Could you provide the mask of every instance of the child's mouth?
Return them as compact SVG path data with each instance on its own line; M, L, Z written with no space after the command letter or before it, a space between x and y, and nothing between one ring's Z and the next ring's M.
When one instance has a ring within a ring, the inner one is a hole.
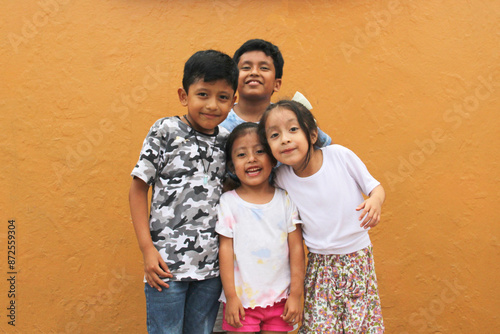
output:
M250 176L256 176L260 173L262 169L257 167L253 167L248 169L244 172Z
M259 81L255 80L250 80L245 83L248 85L260 85L261 83Z
M202 115L207 118L210 119L214 119L216 118L220 116L216 114L207 113L203 113Z

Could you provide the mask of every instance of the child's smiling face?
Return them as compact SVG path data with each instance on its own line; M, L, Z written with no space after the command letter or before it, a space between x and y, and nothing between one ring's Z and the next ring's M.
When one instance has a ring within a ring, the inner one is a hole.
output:
M274 63L272 57L268 56L262 51L256 51L247 52L241 55L238 64L239 73L238 92L240 98L250 99L255 98L269 98L273 93L278 91L281 86L281 79L276 79L276 73Z
M269 177L272 171L273 166L273 162L271 158L266 152L260 140L256 131L249 131L235 140L232 148L231 155L232 167L234 168L234 172L240 181L242 187L246 187L269 186Z
M310 147L305 133L301 127L295 113L288 109L280 107L277 107L271 111L266 121L265 128L266 138L270 147L274 157L281 163L292 166L293 169L297 171L303 168ZM317 132L313 132L311 141L316 142Z
M212 134L214 130L227 116L235 101L234 91L227 81L222 79L211 82L205 82L202 78L190 85L188 93L186 93L184 89L180 88L178 92L180 101L182 105L188 107L187 117L195 130L203 133Z

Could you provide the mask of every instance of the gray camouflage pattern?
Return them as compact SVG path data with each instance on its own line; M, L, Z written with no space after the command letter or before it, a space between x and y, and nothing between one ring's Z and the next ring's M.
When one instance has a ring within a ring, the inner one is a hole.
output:
M150 229L153 242L172 273L174 281L187 281L208 279L219 276L218 251L218 237L215 231L217 216L216 207L220 197L225 167L224 145L229 133L226 129L218 126L217 135L211 136L196 132L199 144L199 149L192 129L177 117L168 117L159 120L152 126L143 144L139 160L131 175L139 178L152 186L152 195L150 215ZM204 184L204 170L202 159L207 169L209 160L208 183Z

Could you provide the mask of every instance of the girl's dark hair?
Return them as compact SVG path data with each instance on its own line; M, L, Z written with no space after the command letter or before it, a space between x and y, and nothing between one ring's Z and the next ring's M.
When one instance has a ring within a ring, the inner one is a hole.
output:
M232 190L235 189L241 185L240 181L234 173L234 166L231 155L234 143L237 139L249 133L254 132L258 135L258 124L251 122L242 123L235 127L228 137L226 143L225 147L226 163L226 174L224 182L224 191ZM265 152L270 156L272 164L276 164L276 160L273 155L267 141L261 141ZM274 186L274 169L270 176L269 183Z
M300 127L304 132L309 146L303 165L300 167L303 169L307 166L310 160L312 151L316 142L312 142L311 136L314 132L318 133L317 125L313 114L301 103L291 100L282 100L278 102L270 105L263 114L258 126L258 131L260 140L268 145L265 126L270 113L275 109L282 108L292 111L296 116Z

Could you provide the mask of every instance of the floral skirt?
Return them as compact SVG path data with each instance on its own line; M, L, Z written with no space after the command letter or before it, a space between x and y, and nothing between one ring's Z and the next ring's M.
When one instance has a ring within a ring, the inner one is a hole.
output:
M300 334L323 333L384 333L384 328L380 300L378 293L377 282L375 271L372 246L365 248L353 253L342 255L324 255L312 253L308 253L308 263L305 281L305 299L303 324L299 331Z

